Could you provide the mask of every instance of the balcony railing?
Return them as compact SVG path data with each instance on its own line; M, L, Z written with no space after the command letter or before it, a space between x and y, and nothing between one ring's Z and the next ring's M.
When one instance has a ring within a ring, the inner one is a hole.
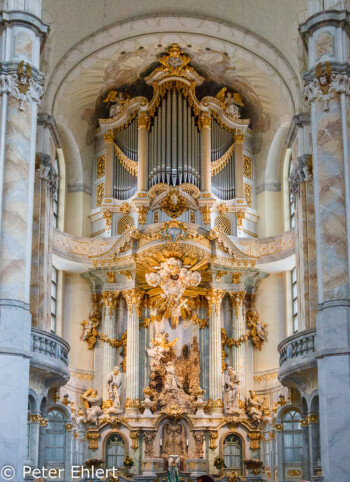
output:
M315 329L314 329L295 334L284 340L279 344L278 349L280 356L279 363L280 367L286 362L307 355L312 355L316 350L316 345L315 341L316 337L316 333Z
M68 367L68 354L70 349L69 345L66 341L54 334L32 327L31 334L31 352L46 356L60 361L66 366Z

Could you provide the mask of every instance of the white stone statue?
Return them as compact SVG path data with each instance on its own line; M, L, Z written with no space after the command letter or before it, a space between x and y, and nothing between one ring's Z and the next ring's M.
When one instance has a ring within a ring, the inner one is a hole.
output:
M175 373L175 369L171 362L168 362L165 366L166 373L164 385L164 390L167 391L173 391L182 390L182 384L179 379L176 375Z
M265 328L261 323L259 319L258 319L255 326L256 335L263 341L267 341L267 332Z
M256 392L252 390L248 390L250 395L247 400L247 413L254 423L259 424L260 424L261 421L263 416L263 409L262 411L263 402L261 402L257 399Z
M101 406L102 406L102 399L98 395L97 389L90 388L81 396L85 402L86 414L86 421L90 421L96 423L98 422L98 418L103 414Z
M107 390L108 398L112 401L114 409L121 412L120 392L122 381L120 370L119 366L115 366L113 370L109 375L107 379Z
M226 411L232 410L236 404L237 400L238 385L240 382L238 374L232 367L227 367L227 374L225 380L224 388L226 396Z

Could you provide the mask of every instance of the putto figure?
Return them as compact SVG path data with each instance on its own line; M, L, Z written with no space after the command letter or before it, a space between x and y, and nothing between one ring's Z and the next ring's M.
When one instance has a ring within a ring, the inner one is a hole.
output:
M201 281L201 275L195 271L191 271L182 264L181 260L172 257L161 263L159 267L154 268L158 271L154 273L149 273L145 275L147 283L153 287L160 287L163 291L160 296L160 299L156 302L155 306L158 312L164 320L171 318L173 329L177 327L182 308L186 308L186 300L182 298L186 288L195 287L199 285Z

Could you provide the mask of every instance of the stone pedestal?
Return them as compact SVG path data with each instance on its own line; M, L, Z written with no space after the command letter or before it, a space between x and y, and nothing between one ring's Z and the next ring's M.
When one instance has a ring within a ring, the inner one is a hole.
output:
M186 462L186 467L185 471L190 473L190 477L199 477L204 475L207 474L207 461L203 459L187 459Z
M142 464L142 476L156 478L157 476L157 472L163 472L164 466L164 460L161 458L144 458Z

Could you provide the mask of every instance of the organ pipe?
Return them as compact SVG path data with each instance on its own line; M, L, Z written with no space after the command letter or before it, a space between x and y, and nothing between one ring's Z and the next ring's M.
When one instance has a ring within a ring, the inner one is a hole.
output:
M201 143L202 132L199 131L195 115L182 92L173 87L163 97L152 121L148 137L148 181L149 187L158 183L167 183L173 186L188 182L200 187ZM233 153L227 165L217 174L213 176L211 185L213 193L224 201L235 197L235 161ZM124 200L130 198L137 190L137 178L128 172L117 158L114 183L114 194L116 198ZM215 119L212 119L211 128L211 163L221 158L234 142L233 134L220 126ZM134 119L129 125L116 134L116 142L125 155L134 161L138 162L138 140L137 119Z

